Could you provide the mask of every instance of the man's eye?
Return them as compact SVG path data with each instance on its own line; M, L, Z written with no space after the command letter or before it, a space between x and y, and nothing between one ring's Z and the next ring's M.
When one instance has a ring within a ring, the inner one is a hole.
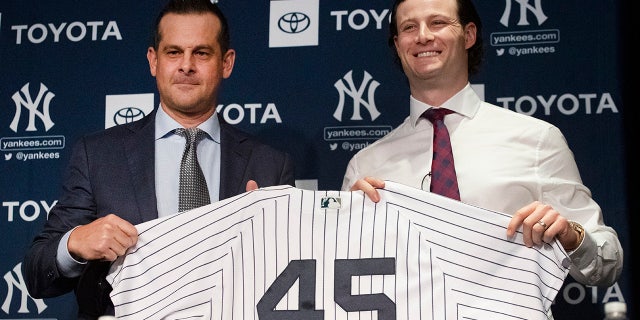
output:
M437 20L433 21L433 24L441 27L446 26L454 25L456 22L453 20Z
M401 30L405 31L409 31L415 29L415 26L413 25L409 25L402 28L404 29Z

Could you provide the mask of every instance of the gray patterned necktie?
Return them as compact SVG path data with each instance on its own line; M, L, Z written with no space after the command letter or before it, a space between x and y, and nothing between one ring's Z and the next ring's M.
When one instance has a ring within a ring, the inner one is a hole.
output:
M205 133L197 128L178 128L173 132L186 138L186 143L181 163L179 187L179 200L178 211L181 212L206 205L211 203L205 178L197 159L196 149L197 145L204 137Z

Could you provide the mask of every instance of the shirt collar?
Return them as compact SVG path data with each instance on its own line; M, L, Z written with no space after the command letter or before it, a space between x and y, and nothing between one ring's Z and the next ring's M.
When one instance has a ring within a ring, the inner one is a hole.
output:
M159 106L156 114L155 123L156 126L155 135L156 140L170 136L173 132L174 129L183 127L178 122L165 113L161 106ZM216 112L208 119L197 127L206 132L208 137L214 141L220 144L220 125Z
M465 87L449 99L439 106L432 106L418 100L412 96L410 96L410 115L411 123L415 126L420 119L421 115L427 110L434 107L445 108L449 109L459 114L468 118L472 118L476 113L482 102L482 101L478 95L468 82Z

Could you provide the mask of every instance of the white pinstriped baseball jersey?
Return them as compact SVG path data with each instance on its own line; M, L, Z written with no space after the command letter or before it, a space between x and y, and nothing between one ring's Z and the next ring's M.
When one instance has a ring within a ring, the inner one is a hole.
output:
M284 186L269 187L249 192L190 211L138 225L139 237L137 245L112 265L108 278L113 288L111 296L118 319L441 319L546 319L550 307L568 272L568 257L557 242L540 247L526 248L520 233L513 239L506 239L506 226L511 216L467 205L441 196L387 181L379 203L373 203L361 192L313 191Z

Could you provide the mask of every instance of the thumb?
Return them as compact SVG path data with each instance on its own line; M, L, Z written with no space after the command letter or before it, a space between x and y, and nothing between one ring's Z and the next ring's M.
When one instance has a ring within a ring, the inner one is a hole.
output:
M246 188L247 193L249 191L255 190L259 188L257 182L256 182L253 180L249 180L247 183Z

